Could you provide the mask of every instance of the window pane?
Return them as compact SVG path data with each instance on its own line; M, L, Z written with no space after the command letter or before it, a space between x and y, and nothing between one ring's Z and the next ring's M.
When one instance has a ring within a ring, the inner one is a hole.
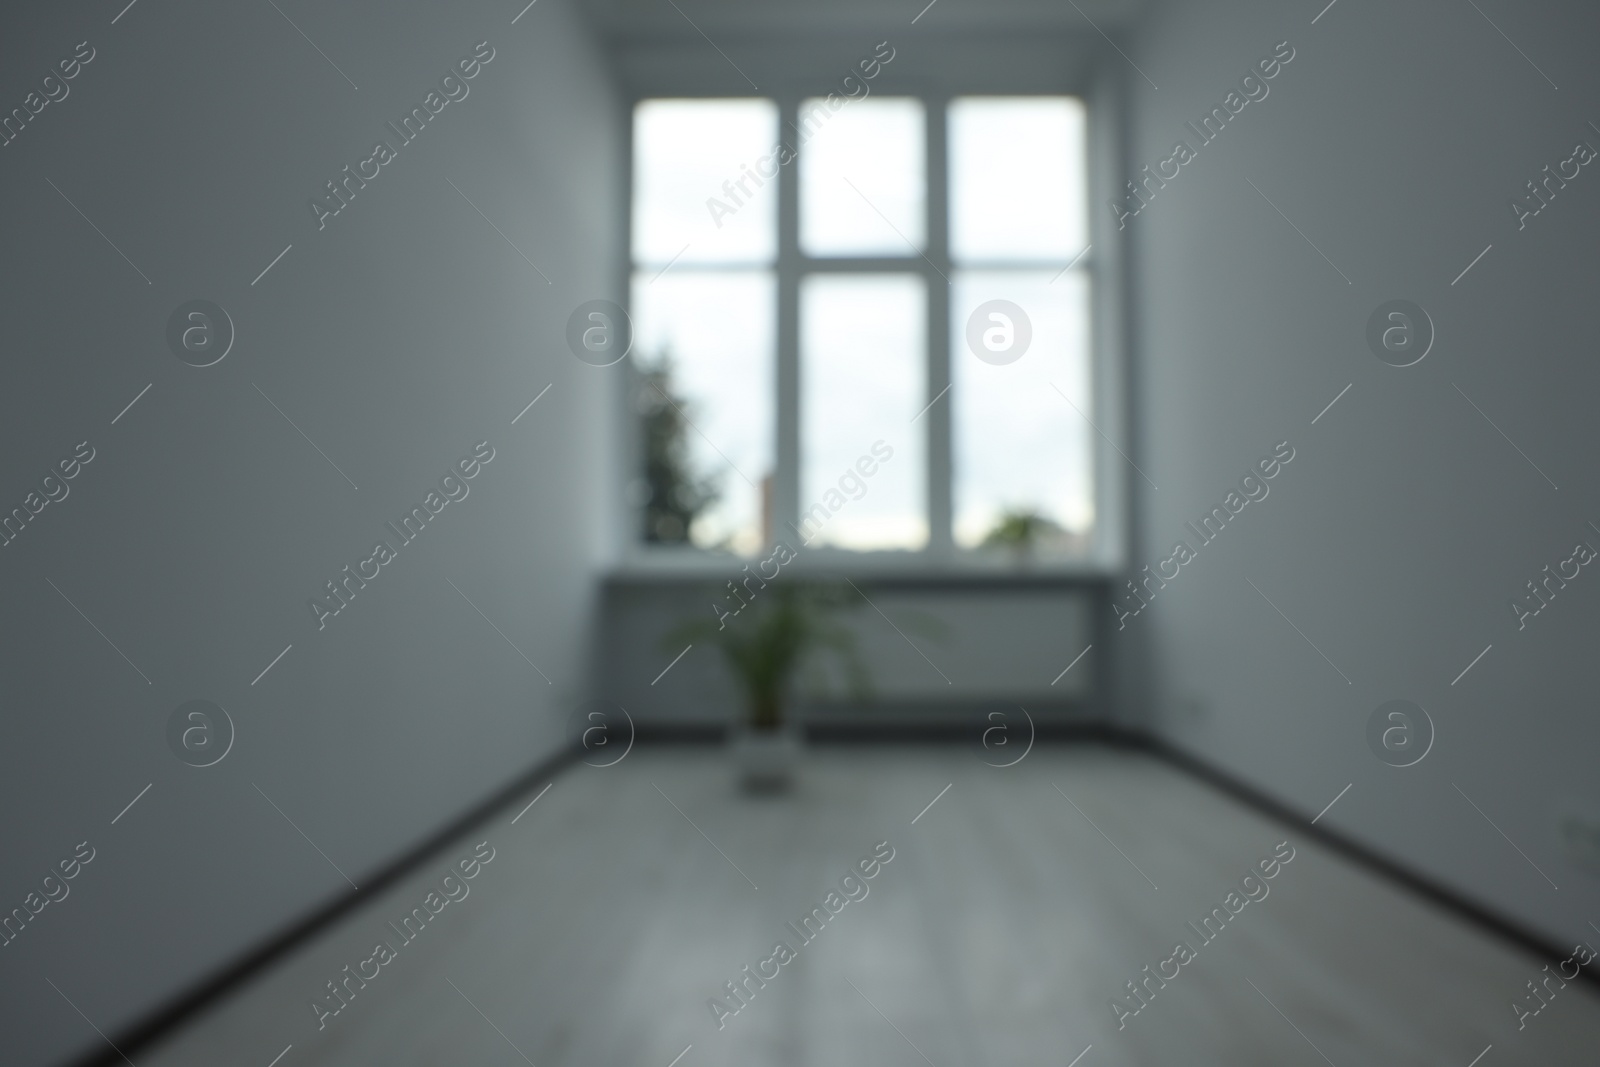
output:
M633 256L636 263L665 265L671 261L713 263L771 262L776 251L776 200L774 183L760 176L763 171L774 172L778 161L771 155L777 139L777 108L771 101L762 99L728 100L648 100L637 104L634 117Z
M644 489L676 487L645 506L662 521L646 538L664 541L682 540L685 531L673 525L673 514L694 513L686 534L700 547L724 547L743 555L755 554L767 543L762 488L773 470L775 281L770 271L657 273L648 270L636 273L633 282L634 357L646 377L637 400L646 425L646 452L657 472L646 479ZM687 457L680 474L660 475L661 466L673 467L673 452ZM667 360L667 383L650 384L649 372ZM698 509L694 508L709 487L715 498ZM661 431L652 448L651 426Z
M1092 485L1092 440L1089 362L1088 277L1084 271L1071 271L1051 282L1055 272L963 272L953 278L951 339L955 541L968 549L985 543L1003 517L1034 513L1049 522L1036 546L1048 553L1083 552L1094 517ZM1032 333L1021 356L1008 363L1006 345L1020 346L1024 333ZM968 341L972 333L988 359L978 357ZM995 300L1008 301L1022 311L986 305Z
M801 360L801 521L798 533L806 542L860 550L921 548L927 541L924 427L910 422L926 404L925 335L926 293L920 276L895 274L807 276L800 290Z
M1084 109L1080 99L1067 97L994 98L970 97L952 101L949 111L951 254L955 259L1020 260L1068 260L1079 253L1087 242Z
M924 115L920 100L889 98L843 102L838 111L831 111L825 99L807 99L800 109L800 222L802 250L811 255L889 254L906 256L920 251L925 241L925 184Z

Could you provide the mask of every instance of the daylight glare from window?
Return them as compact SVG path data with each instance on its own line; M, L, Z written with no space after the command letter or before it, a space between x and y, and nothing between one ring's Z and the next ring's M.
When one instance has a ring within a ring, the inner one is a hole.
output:
M656 451L634 497L676 507L646 538L753 556L774 539L796 536L812 547L857 551L919 551L937 540L930 519L930 477L949 478L948 538L957 548L989 551L1003 525L1023 518L1035 528L1034 550L1060 558L1086 552L1096 517L1091 249L1088 244L1085 111L1072 97L959 97L944 105L885 95L829 107L823 98L803 98L792 115L765 99L647 100L635 106L631 310L634 322L635 407L657 432L642 435ZM978 358L968 345L969 322L996 299L1025 308L1032 339L1022 357L1001 365ZM787 344L798 360L787 451L780 445L778 353ZM949 315L949 390L931 386L930 314ZM930 181L927 140L930 119L946 127L946 199ZM796 228L780 241L778 189L796 181ZM948 247L930 245L929 209L948 218ZM873 459L871 477L845 477L875 445L893 457ZM781 166L774 150L781 140L798 158ZM929 285L947 289L948 300L930 301ZM794 316L779 317L787 285ZM778 456L797 466L779 478ZM928 417L930 399L948 409Z
M1004 514L1033 513L1060 527L1057 548L1079 548L1094 519L1092 430L1084 418L1091 410L1088 257L1065 269L1087 246L1084 108L1073 98L973 98L953 100L948 113L952 276L951 333L954 537L960 547L978 547ZM1000 298L1026 309L1033 329L1030 347L1017 362L997 366L978 359L966 344L966 324L979 305ZM1049 264L1042 269L1015 269L1029 263Z
M800 203L801 247L807 254L817 256L880 254L905 255L920 251L924 244L925 200L924 114L921 103L910 98L870 99L848 105L834 115L820 98L805 101L801 108L801 127L809 133L800 158Z
M746 176L776 140L777 109L769 100L658 100L642 102L635 111L632 310L635 362L646 368L664 368L666 389L684 421L682 432L693 478L710 482L715 494L683 533L694 546L725 548L746 556L760 551L765 535L764 502L773 468L774 410L774 281L770 266L776 254L775 189ZM668 403L656 386L643 386L639 406ZM733 209L714 218L706 203L713 198Z
M925 402L925 289L920 276L896 274L827 274L806 277L801 290L802 533L822 544L861 550L920 548L927 542L925 434L912 420ZM856 472L856 463L880 441L875 473L867 478Z

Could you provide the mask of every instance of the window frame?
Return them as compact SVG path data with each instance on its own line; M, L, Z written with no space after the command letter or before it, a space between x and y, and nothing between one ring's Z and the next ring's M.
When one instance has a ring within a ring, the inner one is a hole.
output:
M886 71L873 95L917 98L923 105L926 175L924 248L901 256L812 256L800 249L798 159L780 168L775 178L777 199L777 257L768 267L776 276L774 404L773 536L801 550L793 566L805 571L859 574L993 575L1016 569L1007 559L959 548L954 540L954 430L949 396L940 396L951 384L950 278L955 270L1060 269L1068 263L983 261L955 265L949 252L948 108L960 97L1073 96L1086 107L1088 246L1070 269L1086 275L1090 290L1091 463L1095 516L1086 552L1071 557L1040 559L1029 568L1034 575L1104 575L1119 571L1127 557L1128 504L1122 347L1121 242L1119 231L1094 206L1106 199L1118 165L1120 82L1110 77L1065 78L1055 84L1007 84L1004 78L890 80ZM801 497L800 287L810 273L911 273L922 277L926 290L926 412L918 419L925 435L927 481L924 498L930 538L923 549L858 551L820 544L802 548L792 537L805 504ZM634 84L619 103L624 119L628 179L621 197L625 210L620 262L621 292L629 293L634 272L650 265L635 263L632 253L633 114L638 102L653 99L768 98L778 107L780 129L797 121L804 100L828 94L828 83L713 89L692 76L679 83L658 71L648 84ZM625 501L620 505L626 528L620 569L640 574L723 573L735 559L693 547L648 544L639 535L639 509ZM626 402L638 378L630 370L618 400L624 421L621 485L636 479L638 437ZM714 264L693 264L690 270L716 270ZM1063 418L1080 417L1064 405Z

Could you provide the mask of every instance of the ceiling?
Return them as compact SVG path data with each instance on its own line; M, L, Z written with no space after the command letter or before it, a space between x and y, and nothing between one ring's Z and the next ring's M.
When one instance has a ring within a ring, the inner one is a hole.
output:
M718 42L731 38L744 39L795 35L950 33L980 31L999 33L1072 33L1121 30L1132 25L1150 4L1149 0L934 0L931 6L924 0L628 0L581 0L593 24L603 35L616 40L703 38Z

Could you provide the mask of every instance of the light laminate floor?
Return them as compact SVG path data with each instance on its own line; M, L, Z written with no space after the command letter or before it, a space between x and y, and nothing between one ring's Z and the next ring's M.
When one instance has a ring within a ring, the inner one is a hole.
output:
M1149 1065L1466 1067L1490 1045L1477 1067L1600 1063L1600 998L1570 985L1519 1032L1510 1004L1547 962L1501 943L1158 761L1096 747L1037 748L1017 767L992 769L967 752L938 748L820 748L809 753L798 790L777 800L741 797L719 749L640 749L606 770L576 766L512 825L525 797L423 870L136 1060L140 1067L250 1067L323 1065L701 1067L720 1065L934 1067L1021 1065ZM421 903L450 863L487 839L496 857L407 945L388 927ZM802 916L883 840L895 857L807 944L784 925ZM1190 930L1284 840L1295 858L1208 944ZM798 952L720 1031L706 1003L782 940ZM1109 1002L1183 940L1197 955L1121 1030ZM322 1030L310 1001L384 939L401 948Z

